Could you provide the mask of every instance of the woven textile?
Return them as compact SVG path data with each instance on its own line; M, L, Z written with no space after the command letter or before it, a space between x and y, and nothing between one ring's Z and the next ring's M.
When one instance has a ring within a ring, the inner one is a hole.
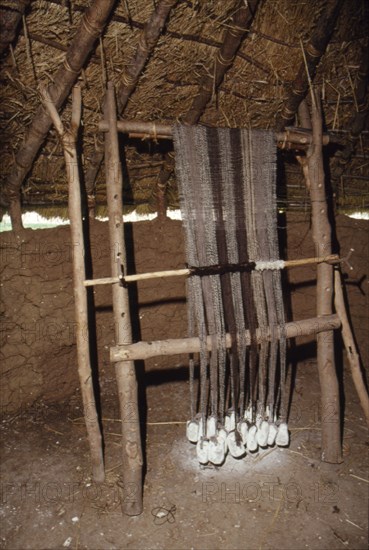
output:
M176 158L176 170L186 246L187 262L194 272L188 279L189 336L199 336L201 342L199 395L195 395L193 357L190 364L191 419L200 418L203 426L209 416L216 420L218 427L226 424L226 416L233 413L236 422L245 418L255 422L263 419L274 422L279 410L286 410L285 380L286 342L284 335L284 315L280 271L276 269L245 269L259 262L272 262L279 259L277 231L276 198L276 146L273 132L261 130L189 127L179 125L172 128ZM256 342L256 328L265 331L269 326L272 334L271 341ZM226 350L226 332L232 335L232 348ZM207 351L206 336L212 339L212 352ZM246 345L245 330L251 333L251 345ZM210 266L220 266L219 272L211 272ZM282 338L277 338L277 327L282 330ZM207 436L204 426L202 436Z

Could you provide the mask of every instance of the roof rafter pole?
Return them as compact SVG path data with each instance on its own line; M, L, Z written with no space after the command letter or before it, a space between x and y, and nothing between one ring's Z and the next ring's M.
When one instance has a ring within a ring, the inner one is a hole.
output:
M155 47L172 8L177 4L178 0L161 0L157 5L147 22L141 34L134 56L126 66L117 89L117 106L118 116L122 114L127 104L129 97L135 89L140 76L147 62ZM95 153L86 172L85 182L87 194L90 198L91 207L93 212L94 199L93 194L95 181L99 168L104 157L104 151L98 149Z
M328 0L326 10L320 18L314 31L313 32L309 41L304 48L305 59L302 60L295 78L291 86L289 97L285 100L276 122L276 129L280 130L292 123L301 101L305 98L309 88L309 79L314 80L317 67L326 49L332 35L337 18L344 0Z
M366 387L360 363L360 357L348 317L343 290L344 281L338 268L336 266L334 276L335 294L334 301L337 314L341 320L342 328L341 334L345 347L353 381L363 410L368 428L369 428L369 398L368 391Z
M369 66L369 40L367 39L366 45L362 51L362 57L358 73L358 78L355 91L355 99L357 106L357 111L351 122L349 130L352 137L358 137L364 128L369 109L368 94Z
M365 126L369 111L369 96L368 92L369 70L369 42L368 39L364 48L363 46L360 65L358 70L356 86L353 92L356 111L347 127L348 134L345 140L344 149L338 150L334 158L334 163L331 169L331 175L333 180L338 181L343 174L348 163L352 157L359 137Z
M317 358L321 397L321 418L322 460L329 463L342 463L340 421L340 404L338 380L335 366L334 345L334 336L333 331L317 334ZM313 91L311 119L313 135L313 143L306 156L307 168L304 172L311 199L312 225L312 235L316 256L331 254L332 250L331 238L332 230L328 217L323 160L322 133L322 114L319 94ZM332 314L333 290L333 266L328 264L318 264L317 269L317 283L316 287L317 299L317 317L324 317Z
M94 0L86 10L76 33L70 45L63 62L54 77L53 82L48 88L48 92L58 111L68 96L80 73L97 39L101 34L107 22L109 16L117 0ZM8 201L13 230L17 232L22 229L20 201L20 190L24 179L31 168L40 148L43 143L52 124L51 119L42 104L37 111L29 128L24 142L18 151L15 160L15 164L7 180L5 189Z
M206 73L201 79L199 87L199 92L194 99L188 112L183 118L182 122L186 125L193 125L197 123L204 111L206 106L221 83L226 73L232 66L237 52L243 39L247 32L253 19L258 4L260 0L249 0L246 4L243 0L240 1L236 12L233 16L231 24L225 35L223 43L221 47L217 52L215 59L215 64L213 74Z
M188 125L194 125L199 121L207 105L222 82L226 73L232 66L238 50L248 30L255 15L256 10L260 0L249 0L247 3L242 0L238 3L237 10L233 16L230 28L226 31L222 45L216 54L213 75L207 73L202 78L199 85L199 92L194 99L190 108L182 120L183 124ZM160 185L164 188L174 169L173 155L167 154L165 163L159 175Z
M1 23L0 28L0 55L2 55L9 45L15 38L18 25L27 8L30 3L30 0L12 0L5 5L8 6L0 9L0 19Z

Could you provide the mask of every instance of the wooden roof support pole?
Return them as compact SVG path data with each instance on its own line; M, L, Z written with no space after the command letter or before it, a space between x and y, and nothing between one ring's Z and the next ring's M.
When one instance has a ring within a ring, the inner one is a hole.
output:
M345 170L355 150L360 134L365 128L366 121L369 113L369 95L368 91L369 73L369 40L367 39L366 44L362 50L362 56L358 72L355 90L353 91L356 111L347 127L348 134L346 135L344 148L337 151L333 160L331 171L331 178L337 183L345 171Z
M27 8L30 3L30 0L12 0L12 2L8 2L6 7L0 9L0 19L1 23L0 28L0 55L2 55L8 47L11 42L15 39L18 25Z
M147 22L141 34L134 56L126 66L119 83L117 91L118 116L122 114L128 102L129 97L135 89L142 71L154 49L160 36L171 11L179 0L161 0L157 5ZM90 197L89 205L91 205L90 212L90 216L94 218L94 187L97 174L104 156L104 150L97 149L92 158L89 166L86 172L85 182L87 195Z
M142 455L138 403L137 383L134 362L130 361L125 363L120 362L116 363L115 368L122 425L122 460L123 466L122 473L123 481L122 512L128 515L139 515L142 511ZM109 82L104 107L104 115L110 129L105 136L105 157L107 197L109 224L109 230L111 266L112 275L116 274L121 265L126 273L126 251L124 237L122 191L122 173L119 155L118 137L116 121L116 107L113 82ZM132 343L132 337L129 306L128 290L117 284L112 284L112 290L116 345Z
M318 369L321 392L322 454L322 460L331 463L342 463L340 411L339 388L335 365L334 348L334 336L333 331L317 334L317 355ZM312 234L316 256L332 254L331 235L331 228L328 216L324 176L322 134L322 115L319 95L313 92L311 121L313 134L313 143L307 154L307 170L303 172L308 179L307 184L310 194L312 218ZM317 317L323 317L332 314L333 296L333 266L321 263L317 267Z
M336 21L344 0L328 0L326 10L321 16L314 30L308 43L304 48L304 54L305 58L301 62L296 76L291 86L290 94L283 104L282 109L276 121L276 129L281 130L293 123L295 115L302 100L305 98L309 88L309 79L313 82L317 67L326 49L332 35Z
M119 86L117 92L117 108L119 114L123 112L128 102L129 97L135 89L139 78L144 68L158 41L171 11L179 1L177 0L160 0L145 26L139 40L133 59L127 64L121 77Z
M76 145L77 137L81 114L81 90L76 86L73 90L72 119L70 130L65 131L55 106L46 90L43 92L44 104L62 140L68 180L70 226L71 230L71 240L74 246L73 251L73 283L75 308L78 369L84 410L84 414L92 462L93 477L96 482L103 482L105 478L102 447L102 440L96 406L90 360L88 320L88 308L86 288L83 283L85 279L84 244L82 221L81 196Z
M194 99L190 108L182 121L184 125L193 125L198 122L207 105L223 80L226 73L232 66L234 62L235 56L245 36L249 29L259 2L259 0L249 0L247 3L241 0L234 15L224 38L223 44L216 54L214 70L205 74L200 81L199 92Z
M108 18L117 0L94 0L86 10L76 33L66 54L64 61L53 78L53 82L48 89L48 93L58 111L68 96L96 41L105 27ZM43 143L52 124L49 114L42 105L37 111L29 128L24 142L18 151L15 160L15 165L9 175L5 187L13 231L19 232L22 228L20 201L20 191L22 183L27 174L30 170L40 148Z

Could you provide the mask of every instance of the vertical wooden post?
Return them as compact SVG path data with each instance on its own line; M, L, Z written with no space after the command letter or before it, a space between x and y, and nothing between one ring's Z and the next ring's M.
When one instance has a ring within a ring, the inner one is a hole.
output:
M317 334L317 356L319 377L321 392L322 452L321 457L323 461L331 463L342 463L339 389L335 366L334 347L334 336L333 331ZM328 216L324 175L322 143L322 117L320 103L320 97L316 94L312 94L312 117L313 143L307 154L307 167L312 213L312 234L315 247L315 255L320 256L328 255L332 253L331 239L331 228ZM326 263L322 263L317 265L317 316L321 317L332 313L333 291L333 266Z
M166 192L166 183L163 184L159 181L157 185L157 214L158 220L163 221L165 221L167 217L167 213Z
M142 511L142 453L138 407L137 384L134 361L121 361L115 364L115 370L118 389L122 427L123 494L122 499L122 511L128 515L139 515ZM124 235L122 195L122 174L119 156L118 137L116 119L116 106L113 82L109 82L104 107L104 117L109 126L109 130L105 136L105 157L107 198L108 208L111 267L112 275L117 276L117 263L122 266L126 274L126 253ZM116 283L112 286L116 344L132 344L132 338L128 294L128 290Z
M68 180L70 229L73 253L73 283L75 308L78 372L80 380L81 391L83 402L84 412L92 463L93 477L96 482L103 482L105 477L102 447L102 439L96 407L90 360L88 321L88 308L86 288L84 284L86 277L85 271L84 248L79 172L76 143L81 114L81 90L79 86L74 86L72 93L72 118L70 130L65 131L55 106L46 90L42 92L45 106L62 140Z
M20 194L16 195L12 195L11 199L9 203L9 215L11 219L12 231L18 235L23 229Z

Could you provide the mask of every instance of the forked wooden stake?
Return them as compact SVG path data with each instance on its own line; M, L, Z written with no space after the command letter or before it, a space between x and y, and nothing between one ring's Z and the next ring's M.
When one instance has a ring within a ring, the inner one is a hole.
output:
M366 422L369 428L369 398L367 389L365 384L360 366L360 359L350 325L347 315L341 280L341 276L340 272L337 268L335 271L335 308L342 325L342 337L345 346L353 380L362 408L365 416Z
M322 460L331 463L342 463L339 388L335 365L333 331L317 334L317 357L321 396ZM311 205L312 234L315 247L315 255L320 256L332 254L331 237L331 228L328 216L326 196L322 146L322 117L320 105L320 98L317 93L312 104L312 113L311 117L313 137L313 142L306 156L306 167L304 171L307 187L310 193ZM320 263L317 267L317 317L329 315L332 313L333 292L333 266L326 263Z
M103 482L105 477L102 447L102 440L96 407L90 360L89 342L87 292L82 282L86 279L84 257L84 244L81 207L81 196L76 145L77 136L81 115L81 87L75 86L72 93L72 118L70 130L65 131L56 108L47 91L42 91L43 103L49 114L62 141L68 179L69 201L69 211L71 234L71 238L73 245L73 282L75 307L78 370L84 409L84 414L92 462L93 477L96 482Z

